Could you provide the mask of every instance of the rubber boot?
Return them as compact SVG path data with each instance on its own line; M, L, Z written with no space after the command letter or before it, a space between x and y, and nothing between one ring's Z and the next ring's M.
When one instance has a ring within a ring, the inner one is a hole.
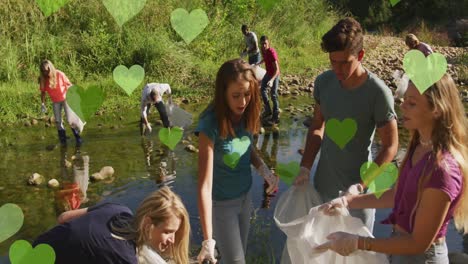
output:
M62 145L66 145L66 134L65 130L58 130L58 134L59 140L61 144Z
M76 140L76 145L78 146L82 146L80 145L84 142L83 141L79 133L79 131L73 128L71 129L73 133Z

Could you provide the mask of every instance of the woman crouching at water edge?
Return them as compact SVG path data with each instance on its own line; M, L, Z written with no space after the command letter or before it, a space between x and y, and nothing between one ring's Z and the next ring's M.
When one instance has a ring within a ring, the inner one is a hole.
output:
M258 84L253 69L244 60L236 59L224 63L218 71L216 79L214 100L200 116L200 120L196 132L199 136L198 177L198 203L201 225L204 239L201 251L198 256L199 263L206 259L216 263L214 256L215 241L213 237L217 240L223 263L236 264L245 263L245 256L252 206L250 189L252 185L251 163L256 168L260 176L264 178L269 186L266 193L274 192L277 187L279 179L266 165L253 148L253 135L258 133L260 124L260 98ZM237 148L234 143L236 139L247 138L251 141L246 148L236 162L226 164L226 155L232 154Z
M426 263L449 264L445 237L449 220L453 217L458 230L468 233L468 192L467 188L468 178L467 121L457 88L451 77L446 74L422 94L410 83L402 105L403 124L412 134L407 153L400 169L400 174L396 186L386 191L379 199L372 194L353 195L338 198L322 206L321 209L328 214L335 212L334 207L365 208L393 208L392 213L383 223L393 224L392 237L376 239L340 232L329 235L329 241L318 248L321 249L330 249L345 256L356 250L369 250L389 254L391 263Z
M188 264L188 253L190 226L188 214L180 198L167 187L163 187L149 195L139 206L134 217L129 208L122 205L107 203L86 208L69 211L60 215L58 219L59 225L39 236L32 246L43 243L48 244L54 248L57 264L91 263L100 264L109 264L122 263L135 264L139 263L150 264L162 264L166 263L165 259L170 259L169 263Z

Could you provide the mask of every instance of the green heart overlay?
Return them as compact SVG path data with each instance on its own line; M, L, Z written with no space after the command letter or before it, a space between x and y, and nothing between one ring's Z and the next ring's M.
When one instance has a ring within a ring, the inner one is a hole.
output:
M363 164L360 168L360 175L363 182L376 197L380 198L383 193L387 190L394 184L398 177L398 168L392 163L385 163L379 167L375 162L368 161Z
M273 8L276 3L280 1L278 0L258 0L258 3L262 6L264 10L269 11Z
M356 133L357 129L357 124L355 120L350 118L346 118L341 122L338 120L333 118L326 121L326 127L325 131L326 135L342 149L343 149L349 141L353 138Z
M8 203L0 207L0 243L6 240L12 236L20 230L23 224L24 216L22 210L19 206L15 204Z
M194 9L189 15L188 11L182 8L178 8L172 12L170 20L173 28L183 39L187 44L190 44L204 29L208 24L209 20L204 10L200 9Z
M396 4L400 2L400 0L390 0L390 2L392 6L392 7L396 5Z
M146 0L103 0L104 5L109 12L114 18L120 27L129 20L141 11L146 4Z
M70 1L71 0L36 0L36 2L40 9L47 18L49 16L58 10Z
M284 163L278 163L276 167L276 173L279 175L280 179L288 185L291 185L298 174L300 170L300 166L299 162L295 161L286 164Z
M446 59L442 54L436 53L432 53L426 58L422 52L418 50L411 50L405 54L403 61L403 67L410 80L412 81L421 94L425 92L429 87L435 83L440 80L447 70L447 63Z
M84 89L76 85L72 85L67 92L67 103L74 112L79 116L82 121L86 121L93 116L102 104L104 100L104 94L102 88L95 86L91 86L86 89Z
M139 65L132 65L129 70L125 65L119 65L114 69L113 74L114 81L130 96L131 94L138 86L144 79L145 73L144 68Z
M56 256L53 248L46 244L39 244L33 249L31 245L28 241L22 240L17 240L10 246L9 253L9 257L12 264L32 264L30 263L39 264L54 264Z
M167 146L173 151L175 147L182 138L183 134L183 129L178 127L174 127L172 128L164 128L160 129L158 134L159 136L160 141Z
M241 156L247 151L250 144L250 138L246 136L241 137L243 138L236 138L232 140L232 152L237 152Z
M241 156L239 153L235 152L228 154L224 154L223 156L223 160L226 165L232 169L234 169L237 165L239 161Z

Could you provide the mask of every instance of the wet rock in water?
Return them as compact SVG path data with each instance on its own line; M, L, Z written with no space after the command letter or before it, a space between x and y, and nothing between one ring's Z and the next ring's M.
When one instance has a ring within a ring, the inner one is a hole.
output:
M0 186L0 191L4 190L5 188L6 187Z
M37 173L33 173L28 179L28 184L30 185L37 186L43 183L44 181L44 177L41 175Z
M185 97L182 101L182 103L187 104L189 104L189 100L186 98Z
M31 122L28 120L27 119L24 123L25 128L26 127L30 127L31 126Z
M120 121L124 120L124 117L123 116L119 116L119 120L122 120Z
M72 167L72 163L70 161L66 160L65 161L65 167L67 168L71 168Z
M32 125L37 125L38 124L38 120L36 119L32 119L31 122Z
M450 252L448 255L449 259L449 263L452 264L464 264L468 263L468 254L460 252Z
M182 144L185 145L191 144L190 143L190 141L184 139L183 141L182 139Z
M57 146L56 144L51 144L46 146L46 150L50 151L54 150Z
M114 169L110 166L106 166L102 168L101 168L100 172L99 172L92 174L90 178L95 181L100 181L112 177L114 173Z
M259 132L260 134L264 134L265 132L265 131L264 127L261 127Z
M191 136L187 136L186 139L189 141L193 141L192 137Z
M167 167L167 163L163 161L161 162L160 163L160 167L165 168Z
M54 179L52 179L48 181L48 187L53 188L57 188L59 187L59 183L58 180Z
M162 120L156 120L155 123L155 125L160 126L164 125L163 124Z
M47 123L45 123L45 127L47 128L51 126L51 124Z
M185 148L185 150L186 150L193 153L198 153L199 151L197 148L190 144L189 146L188 144Z
M54 116L52 116L49 118L49 123L51 124L56 122L54 121L56 121Z

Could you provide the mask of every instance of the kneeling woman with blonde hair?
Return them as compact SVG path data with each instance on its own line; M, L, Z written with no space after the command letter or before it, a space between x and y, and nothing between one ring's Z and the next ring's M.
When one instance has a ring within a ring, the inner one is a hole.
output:
M66 212L60 215L58 219L59 224L37 238L33 245L47 244L54 248L56 259L55 263L97 263L101 264L110 263L152 263L156 264L165 263L167 259L172 263L188 264L188 254L190 225L187 211L180 198L167 187L163 187L149 195L139 206L134 217L129 207L117 204L106 203L87 208L79 209Z

